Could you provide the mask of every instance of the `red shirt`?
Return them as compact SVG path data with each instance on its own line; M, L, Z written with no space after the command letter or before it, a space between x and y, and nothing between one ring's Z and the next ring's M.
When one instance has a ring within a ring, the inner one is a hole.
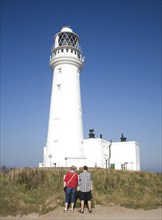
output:
M73 172L71 172L71 171L67 173L65 177L64 182L66 182L66 186L69 188L76 188L78 185L78 177L77 173ZM69 179L70 181L68 184Z

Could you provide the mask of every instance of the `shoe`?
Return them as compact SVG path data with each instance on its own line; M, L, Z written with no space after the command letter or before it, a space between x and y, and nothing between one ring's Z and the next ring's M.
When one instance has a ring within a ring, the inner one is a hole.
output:
M65 207L64 212L67 212L67 209Z
M80 210L77 212L84 213L84 211L82 210Z
M89 209L89 213L92 213L92 209Z
M71 211L74 211L73 207L72 209L71 207Z

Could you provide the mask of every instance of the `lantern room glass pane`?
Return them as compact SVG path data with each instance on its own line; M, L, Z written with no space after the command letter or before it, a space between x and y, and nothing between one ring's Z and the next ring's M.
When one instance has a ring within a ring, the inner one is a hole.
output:
M65 45L72 46L78 49L79 49L79 42L78 38L75 34L71 33L64 32L59 34L59 38L58 40L59 46L63 46Z

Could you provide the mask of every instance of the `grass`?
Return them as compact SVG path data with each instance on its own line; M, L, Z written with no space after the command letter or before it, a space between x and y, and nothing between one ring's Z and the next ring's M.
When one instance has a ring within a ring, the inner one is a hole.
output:
M33 212L43 214L52 210L59 206L64 206L63 177L63 175L69 170L61 168L31 169L25 168L23 169L15 169L6 173L1 172L0 177L0 216L15 215L21 215L28 214ZM105 205L119 204L126 207L133 208L137 208L152 209L161 206L162 202L161 198L162 192L161 185L162 187L162 174L158 174L149 172L138 172L97 169L90 169L93 181L93 206L98 204ZM75 206L79 207L80 203L78 200ZM78 174L82 171L80 170Z
M161 189L162 183L162 175L148 172L138 172L107 170L102 170L98 171L93 171L93 178L95 179L94 186L94 194L96 203L107 204L111 203L115 204L119 204L126 207L135 208L140 208L149 209L156 208L161 206L161 197L162 193Z

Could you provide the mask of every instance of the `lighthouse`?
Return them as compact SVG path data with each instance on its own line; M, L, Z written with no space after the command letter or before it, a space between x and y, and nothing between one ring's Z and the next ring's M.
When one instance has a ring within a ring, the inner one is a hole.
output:
M79 37L71 28L66 26L67 27L62 27L61 31L54 36L54 45L51 51L50 61L50 65L53 75L51 96L47 140L44 150L43 157L43 163L39 163L39 167L69 167L73 164L79 168L85 165L89 167L97 167L104 168L133 170L135 171L140 170L140 151L139 144L135 141L129 141L122 135L120 142L108 141L103 139L101 134L97 139L94 133L94 129L90 129L89 138L84 139L83 135L82 114L80 82L80 76L84 61L84 56L83 58L79 42Z
M80 81L80 73L83 66L84 58L83 58L79 43L79 36L69 27L63 27L59 33L54 36L54 45L51 51L50 61L50 65L52 72L53 76L51 97L48 129L46 146L44 148L44 167L61 167L68 166L68 162L77 160L77 163L84 158L83 139L82 110L81 102Z

